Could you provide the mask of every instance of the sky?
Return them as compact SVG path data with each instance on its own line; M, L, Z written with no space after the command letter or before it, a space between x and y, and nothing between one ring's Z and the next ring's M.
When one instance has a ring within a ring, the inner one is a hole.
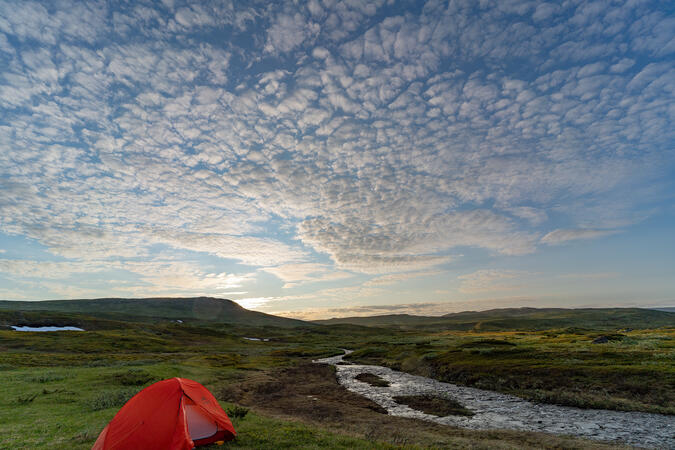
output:
M197 1L0 1L0 299L29 300L111 297L212 296L231 299L256 310L304 319L392 313L437 314L502 307L675 306L675 4L670 1L408 1L317 0L292 2Z

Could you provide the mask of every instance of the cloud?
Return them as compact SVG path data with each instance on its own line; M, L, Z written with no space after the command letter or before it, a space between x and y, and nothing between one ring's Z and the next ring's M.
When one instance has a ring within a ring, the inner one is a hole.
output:
M278 297L248 297L250 298L235 299L234 301L244 308L249 309L257 309L262 307L266 305L279 299Z
M472 273L461 275L457 277L462 282L459 288L459 292L469 294L473 294L486 292L505 291L522 288L523 282L515 284L507 280L521 279L532 274L523 271L507 270L483 269Z
M361 316L372 316L394 314L405 314L427 316L437 316L466 311L480 311L499 308L518 307L531 307L542 303L542 299L525 296L505 296L496 298L490 297L467 300L449 300L438 302L427 302L392 304L374 304L362 306L354 305L341 307L323 308L306 308L301 311L276 311L272 314L304 320L317 320L333 318ZM560 298L545 299L546 304L553 307L560 304Z
M0 272L11 274L15 276L43 279L62 279L76 274L80 274L100 272L107 269L97 263L76 262L58 262L46 261L24 260L0 259Z
M366 316L396 314L427 315L441 315L447 312L448 308L448 303L412 303L408 304L377 305L363 306L352 306L336 308L308 308L301 312L275 312L279 315L304 320L315 320L339 317Z
M189 295L205 293L209 295L253 283L255 279L255 273L236 274L221 272L206 272L196 263L157 259L146 261L49 261L0 259L0 273L9 274L15 282L26 283L35 282L55 295L61 295L69 298L93 294L97 291L92 288L77 287L71 285L78 282L78 277L104 277L108 290L127 292L137 296L150 296L159 293L168 293ZM109 273L124 273L125 280L111 279Z
M149 231L148 239L167 244L173 247L214 254L222 258L233 259L237 260L244 264L255 266L275 265L291 261L300 261L306 258L305 253L273 239L247 236L235 236L211 233L187 233L160 231Z
M154 261L150 263L145 262L141 263L128 262L121 266L125 270L141 275L141 281L148 287L132 287L127 289L140 289L150 290L154 287L158 287L161 291L186 292L208 292L221 291L240 287L255 280L255 274L235 274L222 272L218 273L205 273L196 264L187 264L183 262L168 262Z
M592 239L617 233L617 230L605 230L583 229L557 229L550 232L541 238L541 242L551 245L558 245L571 240L588 239Z
M312 263L301 263L297 264L285 264L280 266L263 268L263 271L273 274L285 283L283 288L289 288L296 287L303 284L315 282L328 281L332 281L350 278L352 275L348 273L336 271L328 265Z
M318 34L320 28L319 24L307 20L304 16L299 13L293 14L279 14L275 19L268 31L267 40L265 51L272 51L287 52L292 50L299 46L307 39L314 35Z
M546 212L536 208L528 207L515 207L508 210L513 215L526 220L533 225L540 225L546 221L548 217Z
M618 277L621 274L614 272L599 272L597 273L574 273L562 274L558 276L561 278L567 278L585 280L605 279Z
M421 272L413 272L393 274L385 275L376 277L369 280L362 285L365 286L379 286L395 284L400 282L405 281L416 278L427 277L443 273L439 271L423 271Z
M350 273L379 276L357 294L363 298L414 278L414 273L444 271L466 250L497 256L535 255L548 245L605 235L649 217L671 190L675 70L669 60L675 40L671 18L655 2L601 3L437 3L392 8L382 0L369 2L237 3L229 7L194 1L145 4L3 2L0 9L0 231L13 239L28 239L62 262L27 271L57 282L83 270L96 274L111 266L132 268L140 260L156 265L165 278L131 271L145 280L133 289L218 290L257 269L276 275L286 286L318 291L326 287L345 288ZM158 248L167 248L189 265L184 278L155 254ZM196 253L229 265L227 271L189 260ZM270 296L268 290L253 287L246 287L257 297Z

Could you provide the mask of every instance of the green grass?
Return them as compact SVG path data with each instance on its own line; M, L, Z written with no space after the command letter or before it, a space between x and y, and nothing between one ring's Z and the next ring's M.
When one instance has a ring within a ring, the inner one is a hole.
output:
M550 330L543 332L462 332L427 334L409 333L397 341L386 345L381 341L366 343L346 358L351 361L384 365L407 372L427 376L444 381L517 395L533 401L581 407L675 414L675 329L643 330L630 332L618 338L615 333L607 344L592 344L598 333L589 331Z
M577 309L549 308L507 308L476 312L453 313L437 317L414 316L405 314L342 318L316 321L321 324L346 324L415 330L438 331L446 330L487 332L491 331L518 330L534 331L570 327L582 327L598 330L608 330L621 328L644 329L675 325L675 312L670 312L636 308L599 308Z
M296 421L285 421L264 417L250 412L243 418L233 418L233 424L238 434L235 440L220 447L215 445L204 447L209 449L228 448L255 449L293 449L297 448L312 449L323 449L327 448L338 449L390 449L399 448L399 446L322 430ZM414 445L407 448L419 448Z
M198 297L194 298L157 298L135 299L116 298L98 299L44 301L37 302L25 301L0 301L0 325L30 325L34 326L49 325L90 325L96 321L115 320L139 322L158 321L170 319L186 322L210 322L244 324L251 326L312 327L309 323L247 310L230 300L207 297ZM84 314L88 316L83 318L73 317L73 314L77 315ZM15 314L15 310L21 310L19 314Z
M90 448L98 434L128 398L152 382L177 376L193 379L207 386L217 397L232 384L248 380L319 357L340 354L340 348L356 349L351 359L393 367L410 373L515 394L538 401L581 406L674 413L675 395L675 328L625 332L590 328L586 325L538 331L481 332L473 331L433 331L422 329L379 329L346 324L306 327L260 327L202 322L182 323L153 319L128 321L68 313L3 311L0 318L15 319L19 315L30 321L68 320L91 331L80 332L30 333L0 330L0 382L4 389L0 401L0 448ZM401 438L389 436L387 445L364 432L356 433L262 415L252 407L245 414L239 405L222 403L231 412L239 437L226 447L247 448L391 448L398 444L413 448L421 442L436 442L413 434ZM468 430L459 437L444 438L444 445L501 438ZM615 334L608 344L590 344L597 336ZM528 442L545 444L547 440L527 434ZM243 340L246 336L266 337L268 342ZM489 448L496 441L490 440L482 448Z
M79 367L79 368L54 370L52 380L36 386L34 379L41 375L34 369L17 369L0 372L0 382L5 387L0 398L0 448L23 448L78 449L91 448L100 431L126 401L143 387L111 387L108 380L113 379L118 368L110 367L103 368ZM237 439L223 447L211 446L213 448L395 448L390 445L324 431L296 422L267 418L232 404L223 402L222 406L228 411L238 433ZM139 369L157 378L168 378L179 375L197 380L212 388L226 377L210 369L186 365L156 364ZM44 385L50 388L45 391Z

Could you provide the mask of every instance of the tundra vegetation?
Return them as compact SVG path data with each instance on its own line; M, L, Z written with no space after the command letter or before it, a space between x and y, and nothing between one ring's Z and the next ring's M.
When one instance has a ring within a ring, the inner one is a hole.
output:
M185 314L181 324L172 316L168 318L132 315L1 309L0 314L0 377L4 394L0 399L0 448L90 448L104 426L131 396L155 381L176 376L195 379L214 393L231 417L239 436L223 448L611 448L607 443L527 432L466 430L386 415L381 407L337 385L333 367L311 363L311 359L338 354L342 348L354 349L349 361L377 364L456 383L500 391L542 402L591 407L675 414L675 322L650 328L634 319L631 331L623 321L600 326L579 321L575 327L546 328L510 325L501 330L475 327L459 330L446 326L407 326L393 325L374 327L344 323L324 325L279 322L272 325L245 326L245 316L238 324L207 321ZM16 332L8 327L19 323L74 325L84 328L86 332ZM413 407L432 408L439 413L465 413L459 405L449 405L433 398L400 400ZM592 344L599 335L609 338L605 344ZM257 341L243 339L252 336L268 339Z

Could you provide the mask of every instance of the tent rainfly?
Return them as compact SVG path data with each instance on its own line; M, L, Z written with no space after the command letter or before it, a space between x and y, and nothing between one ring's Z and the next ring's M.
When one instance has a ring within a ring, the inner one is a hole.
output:
M104 429L91 450L133 449L154 450L190 450L197 446L233 439L236 434L230 420L211 393L202 385L192 380L181 378L172 378L155 383L145 388L126 403Z

